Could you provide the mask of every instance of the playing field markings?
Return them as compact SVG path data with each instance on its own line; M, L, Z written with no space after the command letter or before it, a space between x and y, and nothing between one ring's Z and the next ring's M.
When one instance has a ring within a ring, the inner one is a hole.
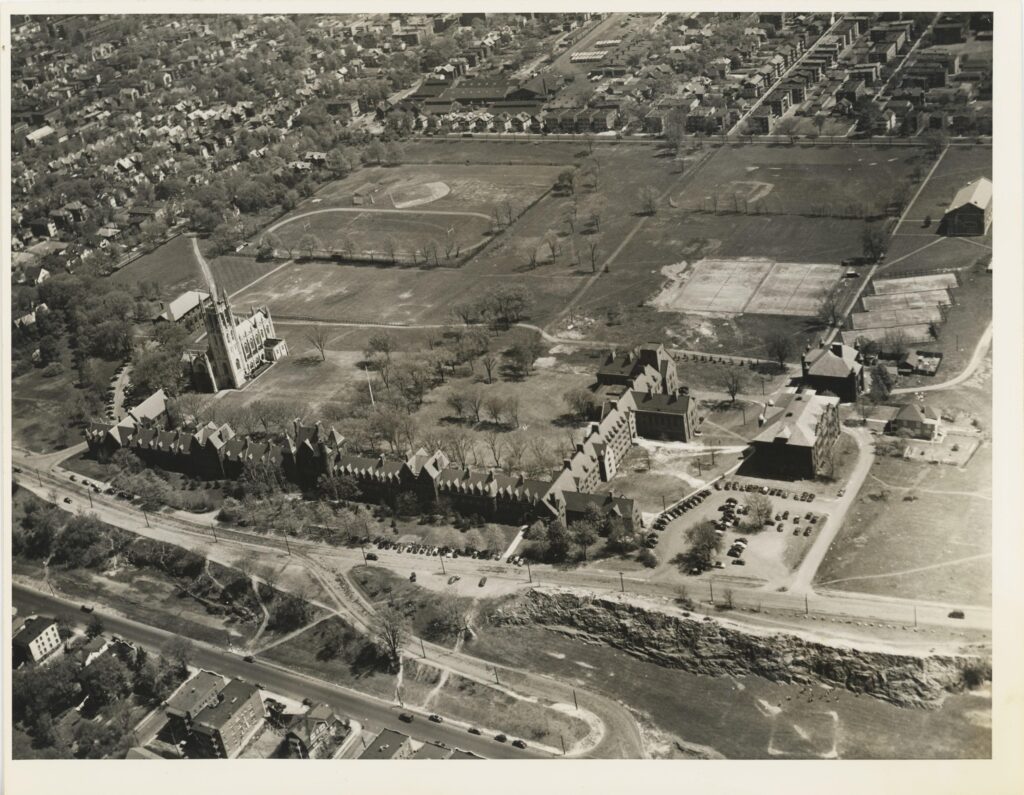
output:
M800 281L787 300L784 309L784 313L788 313L789 308L794 299L801 295L801 288L811 272L811 268L806 268L801 276ZM780 263L776 263L772 270L779 267Z

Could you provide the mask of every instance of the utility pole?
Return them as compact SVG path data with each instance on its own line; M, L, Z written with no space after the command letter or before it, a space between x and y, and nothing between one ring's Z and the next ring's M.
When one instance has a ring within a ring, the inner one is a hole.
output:
M575 708L578 710L579 709L576 691L572 687L572 691Z
M90 491L87 487L86 493L89 500L90 506L90 508L93 508L93 502L91 494L91 489Z
M145 521L147 527L151 527L150 523L149 522L147 513L144 508L141 508Z
M713 583L713 579L709 579L710 596L710 600L711 604L714 604Z
M712 445L711 452L711 459L712 457L711 466L714 467L715 465L715 449Z
M211 527L215 543L219 541L218 540L216 532L216 527L215 523L211 520Z
M528 572L528 576L530 584L531 583L533 582L532 578L532 574L529 563L527 560L526 565Z
M360 548L363 556L364 562L364 566L367 566L368 564L365 551L365 546L361 544Z
M287 532L283 532L283 535L286 547L287 553L289 556L291 555Z
M914 625L915 629L918 625L917 616L917 610L916 606L917 605L913 606L914 618Z
M620 583L620 589L623 593L624 591L624 584L623 573L619 571Z
M441 563L442 571L443 575L447 576L446 575L446 571L444 563L444 555L442 554L438 556Z
M423 658L426 658L426 655L424 643L422 637L420 637L421 650Z
M492 668L495 678L496 684L500 685L500 683L496 666L492 666Z
M809 605L808 596L805 592L805 614L809 616Z
M566 750L564 741L564 737L560 734L560 740L563 753L563 756L567 755L566 754Z
M37 477L38 483L40 487L42 486L41 475L38 469L34 470Z

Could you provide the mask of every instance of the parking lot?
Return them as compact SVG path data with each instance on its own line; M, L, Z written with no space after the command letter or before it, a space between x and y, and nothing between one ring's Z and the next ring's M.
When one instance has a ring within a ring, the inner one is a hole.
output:
M784 584L828 521L829 504L838 487L823 488L818 484L785 484L750 478L731 476L715 484L718 488L708 489L706 499L691 501L690 507L674 516L669 513L657 550L665 570L655 575L657 580L680 574L672 559L689 548L686 532L692 527L706 521L714 522L721 541L714 568L704 573L686 573L686 579L700 581L730 579L748 586L760 584ZM760 530L748 528L749 513L745 513L748 500L755 492L770 499L772 509L770 523Z

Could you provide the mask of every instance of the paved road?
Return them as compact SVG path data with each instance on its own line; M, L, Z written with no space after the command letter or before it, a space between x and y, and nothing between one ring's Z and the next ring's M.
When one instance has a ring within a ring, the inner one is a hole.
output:
M823 532L819 532L788 584L788 591L796 594L813 593L812 582L831 545L845 523L847 514L867 477L875 458L870 434L863 427L846 430L852 435L858 446L858 460L845 486L846 492L836 502L836 506L829 511L829 519Z
M900 622L905 621L915 605L919 605L918 622L953 627L991 628L991 608L986 606L972 606L967 622L950 620L947 612L964 604L938 605L906 599L866 599L858 596L821 593L814 597L814 612L841 617ZM150 514L146 525L139 509L127 502L102 495L93 495L93 510L101 520L130 531L189 546L200 540L208 543L213 533L203 525L175 514ZM21 483L45 500L52 491L57 497L58 506L70 511L89 510L79 482L72 482L58 472L24 472ZM548 566L537 566L532 569L533 581L616 591L621 587L617 571L563 570ZM737 604L759 604L763 610L776 610L784 614L801 613L805 605L804 595L762 590L763 583L748 585L739 582L730 584ZM290 549L347 568L362 562L361 550L326 546L313 542L292 540ZM221 543L210 548L224 547L226 541L249 548L273 549L278 555L286 549L284 539L218 527L216 531ZM449 574L458 573L468 582L481 575L498 576L493 563L482 563L468 557L445 563ZM425 562L423 558L382 551L377 553L382 565L403 576L417 570L422 573ZM674 588L670 585L648 582L647 577L638 573L627 579L631 591L674 597ZM527 586L527 575L520 569L502 567L509 578ZM72 498L72 504L63 503L64 496Z
M938 391L950 389L969 379L978 369L987 353L992 340L993 326L991 320L977 344L970 360L964 370L957 376L945 382L917 387L908 387L893 389L892 394L911 394L919 392Z
M535 749L520 750L484 737L477 737L451 724L434 724L427 721L425 715L418 715L413 724L402 723L397 716L403 711L414 712L371 697L259 660L247 664L241 657L196 641L192 664L222 674L257 682L266 689L299 700L307 697L327 703L342 715L353 717L373 732L385 728L413 735L416 740L439 742L489 758L502 759L549 758ZM70 622L84 625L84 614L79 611L79 604L36 591L19 584L13 584L13 603L23 615L40 614L65 616ZM161 629L106 612L98 604L93 614L101 617L108 632L156 651L175 635Z

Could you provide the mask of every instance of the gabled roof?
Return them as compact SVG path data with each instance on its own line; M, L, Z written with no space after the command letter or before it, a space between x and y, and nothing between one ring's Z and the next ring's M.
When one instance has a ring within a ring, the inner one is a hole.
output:
M161 416L166 410L166 395L162 389L159 389L141 403L129 411L129 415L138 421L145 419L155 419Z
M812 376L838 378L846 378L852 373L858 373L863 367L857 360L859 354L856 348L838 343L834 343L830 348L821 348L815 349L805 354L804 360L807 365L807 374Z
M912 422L940 421L941 417L941 413L929 405L920 405L916 403L909 403L901 407L895 416L895 420L899 421Z
M168 303L164 311L160 314L160 318L173 322L181 318L202 304L206 300L210 298L209 293L202 291L196 291L194 290L183 293Z
M752 442L770 444L779 443L794 447L813 447L817 438L817 427L820 418L830 405L838 406L839 398L816 394L812 389L799 392L785 393L779 397L772 416L758 435L754 438Z
M983 177L959 189L946 212L950 212L969 204L984 209L988 207L992 199L992 182Z

